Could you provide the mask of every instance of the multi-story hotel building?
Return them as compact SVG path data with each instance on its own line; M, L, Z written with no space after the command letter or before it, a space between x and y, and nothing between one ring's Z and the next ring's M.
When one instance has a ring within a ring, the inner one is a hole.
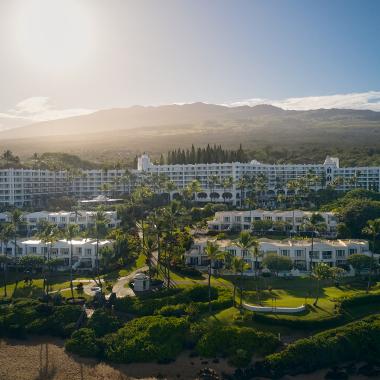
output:
M347 264L347 258L353 254L363 254L371 256L367 240L334 240L314 239L313 248L311 240L281 240L259 239L259 251L260 255L256 258L251 251L241 249L230 240L218 240L220 248L235 257L242 257L249 267L248 273L254 271L256 260L258 264L258 269L262 267L262 260L269 254L275 254L288 257L291 259L295 267L301 270L310 270L311 265L322 262L332 266L343 265ZM190 250L185 253L185 260L188 265L200 266L204 266L208 265L208 258L204 250L207 244L208 238L196 239ZM374 254L375 259L378 263L379 254Z
M245 176L257 178L262 177L265 182L267 195L274 196L280 193L288 193L295 190L287 189L288 182L311 174L319 179L311 185L312 190L317 190L333 184L338 191L346 191L353 188L361 188L379 191L380 187L380 167L340 167L338 158L327 156L323 164L264 164L255 160L245 163L236 162L232 163L157 165L153 164L148 155L142 155L138 160L138 172L152 173L164 175L176 184L180 190L196 179L201 183L203 191L197 195L196 201L211 201L210 193L218 194L212 201L224 201L223 193L228 191L229 195L227 199L235 204L240 204L241 190L236 186L237 182ZM230 188L226 189L220 184L228 178L232 178L233 184ZM210 176L217 176L219 184L210 184Z
M179 190L183 188L196 179L200 181L203 191L197 194L195 200L202 202L211 201L210 193L214 194L213 201L224 201L223 193L228 192L228 201L239 205L242 190L237 188L236 183L245 176L252 177L261 177L265 182L267 196L274 196L281 192L286 193L294 190L287 189L286 185L289 181L312 174L320 180L312 184L313 190L317 190L331 184L335 185L336 189L344 191L355 187L376 190L380 190L380 167L340 167L338 158L327 157L323 164L265 164L254 160L246 163L235 162L231 163L158 165L152 163L148 155L145 154L138 158L138 168L131 171L137 180L151 174L163 175L176 184ZM79 198L93 197L102 193L114 194L121 194L129 192L132 186L125 170L83 170L79 176L66 171L56 171L33 169L0 169L0 206L13 205L18 207L36 204L48 195L69 194ZM220 183L229 178L233 179L233 185L225 189ZM211 177L217 177L218 183L209 181ZM102 189L104 184L109 184L111 189Z
M209 231L219 232L228 231L234 231L253 230L253 223L256 221L269 221L273 223L273 228L276 229L276 222L281 229L295 232L306 229L304 227L307 222L312 216L314 212L300 210L288 211L284 211L276 210L272 211L260 210L249 210L247 211L226 211L216 212L214 218L207 222ZM327 228L323 231L326 235L335 236L338 220L333 212L317 212L324 220L323 224Z
M44 222L48 222L57 226L57 227L65 229L71 224L77 224L82 230L94 227L95 223L96 213L95 211L83 211L81 210L77 212L70 212L66 211L54 212L42 211L23 214L24 225L23 225L28 233L32 233L38 230L39 225ZM121 221L118 218L116 211L105 211L106 224L108 228L113 228L119 226ZM5 212L0 214L0 223L7 223L11 222L11 217L10 213Z
M13 241L5 243L0 241L0 253L5 254L9 257L18 258L29 255L30 256L46 257L49 255L53 259L57 258L62 259L63 263L62 267L67 267L71 265L75 268L92 269L96 268L97 252L97 243L95 239L76 239L71 242L63 239L53 243L52 247L38 239L19 239L17 242L17 249L16 249ZM99 251L98 254L101 255L102 249L106 247L113 247L113 242L109 240L100 240L98 246ZM73 248L73 259L71 264L70 262L71 250L71 245Z

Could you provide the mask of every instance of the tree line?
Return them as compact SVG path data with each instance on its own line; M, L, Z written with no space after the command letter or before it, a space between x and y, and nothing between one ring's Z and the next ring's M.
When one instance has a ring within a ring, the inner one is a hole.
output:
M183 149L179 148L168 152L166 159L161 154L160 164L188 164L211 163L241 162L247 162L248 158L241 145L235 150L223 149L221 145L215 145L211 146L208 143L207 147L203 148L192 145L190 149Z

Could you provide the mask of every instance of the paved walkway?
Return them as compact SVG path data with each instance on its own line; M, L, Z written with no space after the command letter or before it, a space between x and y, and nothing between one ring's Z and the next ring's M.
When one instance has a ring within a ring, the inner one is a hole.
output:
M132 289L128 286L128 284L133 278L136 273L141 272L148 270L148 266L144 266L132 272L126 276L119 278L114 285L112 291L115 293L117 298L121 298L127 296L135 296L135 294Z

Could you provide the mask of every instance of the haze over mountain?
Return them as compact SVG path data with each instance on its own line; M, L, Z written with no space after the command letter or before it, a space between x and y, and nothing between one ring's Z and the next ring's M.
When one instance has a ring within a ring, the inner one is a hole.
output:
M219 105L200 103L193 104L154 106L145 107L141 106L103 110L85 115L37 123L0 132L0 149L12 149L21 154L29 154L42 151L63 151L87 154L111 152L115 154L134 153L145 151L156 153L164 152L175 147L185 147L193 144L202 145L215 143L230 147L243 143L245 147L252 149L258 146L286 147L303 146L307 145L328 147L361 146L378 148L380 133L380 112L365 110L335 109L326 109L303 111L285 110L269 105L230 107Z

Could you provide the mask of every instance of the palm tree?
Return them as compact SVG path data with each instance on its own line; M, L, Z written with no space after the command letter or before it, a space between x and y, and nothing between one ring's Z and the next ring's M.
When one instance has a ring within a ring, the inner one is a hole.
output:
M168 192L169 196L169 203L172 199L172 193L177 190L177 186L173 181L169 180L165 182L165 190Z
M13 239L14 243L15 261L16 266L17 264L17 235L19 231L22 224L24 223L23 218L23 214L20 210L16 208L11 213L11 220L12 230L14 234ZM18 280L17 278L16 281L16 285L17 287Z
M368 281L367 286L366 292L368 293L371 285L371 281L373 269L374 255L376 240L377 237L380 233L380 218L375 220L370 220L367 222L367 226L363 229L363 233L372 237L373 241L372 243L371 258Z
M215 175L211 175L208 179L208 187L210 190L210 196L212 203L213 201L213 195L215 192L215 187L218 185L219 181L219 177Z
M313 213L309 219L307 221L307 225L311 230L311 244L310 265L310 271L312 272L313 259L314 249L314 237L316 233L320 229L324 228L325 224L325 221L321 214L317 213Z
M76 224L69 224L65 234L67 241L70 241L70 286L72 298L74 299L73 278L73 242L72 242L74 238L78 235L79 231L79 226Z
M4 256L5 258L3 263L4 275L4 297L7 297L7 282L8 262L7 252L8 248L8 244L14 233L13 230L13 226L11 225L5 225L2 229L0 233L0 239L3 245L4 242L5 248Z
M95 218L95 225L96 247L96 273L98 280L97 285L101 288L102 288L102 284L99 278L99 244L101 237L102 237L106 234L107 226L107 221L108 221L106 213L100 208L96 211Z
M244 202L245 190L249 182L246 176L244 176L238 180L236 184L237 189L241 190L240 191L240 208L243 208L244 206Z
M233 185L233 177L229 176L225 178L224 178L221 184L223 188L223 192L222 196L223 198L223 202L226 203L226 190L231 188Z
M204 253L207 255L208 259L208 298L209 312L211 312L211 273L212 263L221 258L224 256L224 252L220 250L220 248L217 242L215 241L207 241L206 247L204 249Z
M45 233L45 240L48 245L49 243L48 258L48 273L49 279L51 276L51 270L53 246L59 239L61 235L61 231L54 225L49 225ZM46 283L46 289L47 293L46 293L48 296L49 288L49 280L47 280Z
M331 275L330 268L327 264L323 263L319 263L313 268L313 272L314 276L317 280L317 291L316 298L313 304L315 306L317 305L319 298L320 294L320 282L321 280L329 278Z
M240 279L242 279L242 275L244 271L246 264L242 258L240 257L234 257L232 263L233 270L235 274L240 274ZM236 306L236 287L237 289L236 281L233 282L234 287L233 292L233 302L235 308ZM240 305L242 305L242 298L241 296Z
M246 231L242 231L240 234L239 238L235 243L236 246L239 247L242 253L242 257L244 257L244 252L248 253L253 249L258 251L259 243L257 239L250 234L250 232ZM241 299L240 303L242 304L243 292L242 279L243 281L243 272L241 272L241 288L240 286ZM257 254L256 261L258 257L258 255Z

